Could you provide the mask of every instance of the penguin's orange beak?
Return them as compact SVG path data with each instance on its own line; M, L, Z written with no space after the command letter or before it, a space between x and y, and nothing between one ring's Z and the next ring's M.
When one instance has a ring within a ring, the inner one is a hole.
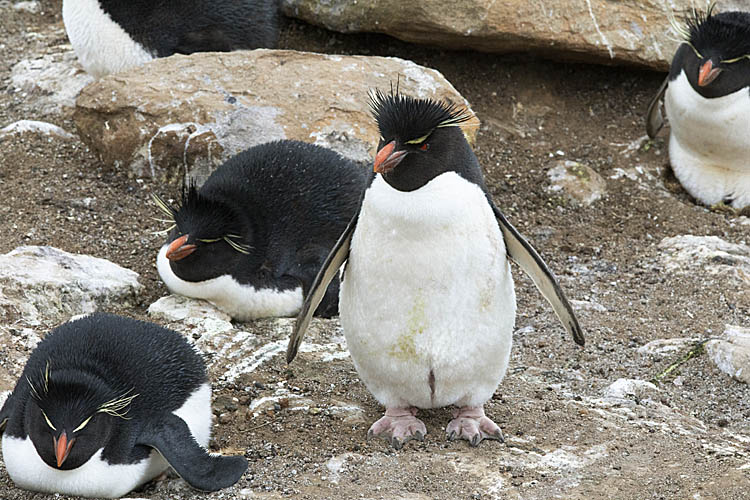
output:
M711 60L707 60L700 68L699 72L698 83L699 86L703 87L709 84L715 80L722 71L722 68L718 67L713 67L713 64Z
M172 261L180 260L186 257L195 251L197 245L187 243L189 235L183 235L172 242L169 246L166 252L166 258Z
M58 439L53 436L53 440L55 449L56 460L58 469L62 465L67 458L71 450L76 438L69 440L68 441L66 433L64 430Z
M403 150L393 152L396 145L394 140L387 144L378 152L376 156L373 170L377 173L383 174L395 168L403 159L408 152Z

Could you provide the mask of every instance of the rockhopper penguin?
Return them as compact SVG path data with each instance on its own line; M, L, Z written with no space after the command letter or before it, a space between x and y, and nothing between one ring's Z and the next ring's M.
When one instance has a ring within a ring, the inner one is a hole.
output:
M255 146L233 157L216 170L199 190L192 186L184 191L181 205L177 210L159 199L160 206L175 226L156 258L159 275L172 293L207 300L239 321L264 317L296 315L302 303L303 292L309 290L319 268L356 211L367 177L366 169L328 149L299 141L283 140ZM330 286L317 314L330 317L338 313L338 278Z
M230 51L240 49L275 48L278 38L278 7L276 0L63 0L62 13L66 31L80 63L87 72L97 77L137 66L158 57L209 51Z
M572 310L550 270L493 203L487 191L477 159L458 125L468 118L468 114L444 102L414 98L394 93L375 92L371 104L381 135L374 166L375 175L363 196L359 212L354 216L321 269L299 315L289 343L286 360L290 363L296 354L313 310L322 296L326 286L346 260L341 286L340 303L341 323L354 364L365 385L386 408L385 416L370 426L369 435L386 435L396 449L412 438L422 439L427 430L416 416L417 409L455 405L454 419L445 427L448 439L463 438L475 446L484 438L502 439L501 429L484 414L483 406L496 390L508 367L515 313L514 287L507 254L523 267L547 299L574 340L582 346L585 339Z
M93 497L119 497L160 474L170 466L190 485L200 490L213 491L235 484L247 468L245 457L209 455L205 449L209 442L211 427L211 388L201 356L180 334L153 324L108 314L97 313L66 323L52 331L32 352L17 384L0 411L3 459L9 475L18 487L36 491Z
M694 12L685 27L674 25L684 38L674 57L669 74L649 106L647 117L647 133L653 139L664 124L660 109L662 100L670 123L669 160L675 175L685 189L700 202L709 206L722 203L739 210L750 205L750 12L728 12L713 14L713 4L706 13Z

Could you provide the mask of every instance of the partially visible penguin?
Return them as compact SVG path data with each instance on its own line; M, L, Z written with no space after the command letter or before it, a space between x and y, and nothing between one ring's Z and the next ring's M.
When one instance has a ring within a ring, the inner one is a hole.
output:
M484 412L484 405L503 379L509 361L516 306L508 255L521 265L547 299L576 343L584 345L584 337L577 320L557 281L538 254L506 219L489 197L477 159L458 125L470 115L448 103L410 97L393 92L373 94L371 105L381 136L374 164L375 175L364 194L358 213L353 217L317 277L299 315L287 349L287 362L293 361L311 316L327 285L345 262L340 298L341 323L354 364L363 382L385 409L385 415L370 427L369 435L385 435L397 449L410 439L422 439L427 428L416 416L417 409L455 406L454 417L445 427L448 439L464 438L474 445L487 438L502 440L501 430Z
M356 210L368 176L365 168L326 148L298 141L282 140L254 146L230 159L213 172L200 189L190 185L183 193L181 206L175 209L157 197L160 207L175 225L157 257L157 270L170 292L208 301L238 320L278 316L294 316L301 306L304 292L309 290L318 270ZM338 314L338 278L330 286L316 314L328 317Z
M676 26L684 38L673 59L670 72L649 107L647 118L647 133L653 139L664 123L660 110L662 98L671 129L669 139L669 160L675 175L685 189L701 203L710 206L722 203L739 210L750 205L750 12L727 12L713 14L713 5L704 13L694 12L685 27Z
M278 0L63 0L62 13L67 34L81 64L87 72L97 77L134 67L158 57L166 57L176 53L183 54L210 51L230 51L240 49L275 48L279 34Z
M3 459L9 476L18 487L36 491L93 497L120 497L160 474L170 466L192 487L206 491L213 491L235 484L247 468L245 457L210 455L206 451L211 429L211 390L202 358L178 333L153 324L108 314L97 313L61 325L43 339L29 357L20 379L0 411Z

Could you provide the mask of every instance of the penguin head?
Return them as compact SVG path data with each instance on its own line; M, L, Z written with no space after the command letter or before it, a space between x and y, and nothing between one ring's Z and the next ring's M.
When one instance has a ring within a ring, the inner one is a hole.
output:
M87 462L97 451L103 448L111 436L116 425L126 420L130 404L137 395L129 391L114 391L100 380L80 371L51 370L48 362L45 372L34 379L26 378L32 395L25 408L24 423L29 436L40 458L52 468L63 470L75 469Z
M681 62L690 83L697 92L707 98L718 97L732 93L750 85L750 12L729 12L713 14L713 4L704 12L694 11L685 28L678 28L684 39L681 47L684 57Z
M226 274L238 264L251 250L252 231L247 221L227 203L202 195L193 183L182 194L181 206L176 210L160 198L154 197L160 209L167 214L174 223L169 235L166 256L175 275L186 281L199 282Z
M370 97L370 106L381 135L374 164L374 171L380 174L392 187L401 191L412 191L420 188L434 178L448 171L455 171L462 175L475 175L474 166L478 170L478 163L459 125L472 118L469 113L453 104L429 99L419 99L393 92L387 93L376 90Z

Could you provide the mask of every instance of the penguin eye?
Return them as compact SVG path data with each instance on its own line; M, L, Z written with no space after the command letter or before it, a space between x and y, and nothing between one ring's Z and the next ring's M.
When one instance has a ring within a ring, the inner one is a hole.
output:
M429 149L429 145L428 143L424 143L419 149L422 151L427 151Z
M749 59L750 61L750 54L747 54L733 59L725 60L721 61L721 63L728 64L738 62L744 59Z
M40 410L48 426L52 429L56 431L57 431L56 427L52 424L50 420L46 414L43 410Z
M85 427L89 422L93 416L93 415L86 419L76 428L75 428L73 432L77 432Z

